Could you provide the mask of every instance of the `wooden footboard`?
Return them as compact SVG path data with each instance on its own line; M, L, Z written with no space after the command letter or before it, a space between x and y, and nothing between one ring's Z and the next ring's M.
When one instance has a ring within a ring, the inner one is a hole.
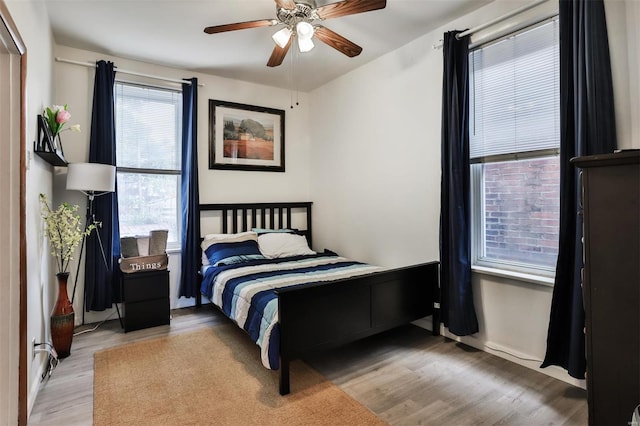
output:
M280 337L280 394L284 395L290 393L289 366L290 362L312 351L340 345L373 335L435 313L434 303L438 302L439 262L433 262L418 265L394 269L358 277L336 281L300 288L288 288L278 290ZM437 334L439 326L437 316L434 315L434 334Z

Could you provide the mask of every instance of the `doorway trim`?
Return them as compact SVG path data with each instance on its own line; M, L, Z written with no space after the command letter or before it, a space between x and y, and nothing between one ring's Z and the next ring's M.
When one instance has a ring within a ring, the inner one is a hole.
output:
M2 24L0 31L0 38L9 52L11 61L15 60L19 61L19 77L12 72L10 79L11 91L18 87L20 88L14 91L19 98L19 129L12 128L11 132L19 132L19 217L19 280L18 337L19 341L18 370L18 414L17 423L21 426L26 426L28 414L27 409L27 312L26 301L27 297L26 226L26 88L27 66L27 50L24 42L19 34L17 27L11 16L4 0L0 0L0 20ZM13 118L10 126L15 126Z

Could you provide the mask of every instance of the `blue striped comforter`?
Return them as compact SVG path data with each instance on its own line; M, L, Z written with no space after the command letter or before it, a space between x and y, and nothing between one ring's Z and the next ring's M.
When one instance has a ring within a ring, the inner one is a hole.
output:
M381 268L339 257L319 254L314 256L303 256L292 258L257 260L248 261L243 263L209 268L205 271L201 289L202 294L206 296L240 327L246 331L254 342L261 348L262 365L270 369L279 369L279 342L278 307L276 289L285 287L302 286L314 283L352 277L377 271Z

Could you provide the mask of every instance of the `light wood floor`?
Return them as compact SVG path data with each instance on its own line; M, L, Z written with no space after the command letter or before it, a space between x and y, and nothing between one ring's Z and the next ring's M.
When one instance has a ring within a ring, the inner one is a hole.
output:
M587 425L587 407L585 391L521 366L441 337L434 337L427 331L414 326L408 326L378 336L315 355L306 361L347 393L392 425L467 425L482 424L515 425ZM42 386L29 419L29 425L91 425L93 409L93 353L103 349L145 339L191 331L197 328L214 326L228 320L210 307L199 309L174 310L172 324L124 334L117 320L107 322L95 331L74 337L71 356L60 363L49 380Z

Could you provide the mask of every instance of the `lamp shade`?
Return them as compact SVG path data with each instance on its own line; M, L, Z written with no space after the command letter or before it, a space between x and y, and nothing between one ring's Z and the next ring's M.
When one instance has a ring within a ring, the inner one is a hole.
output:
M298 37L301 39L310 39L313 37L314 33L314 29L312 25L310 23L305 21L300 21L302 22L297 23L296 28Z
M292 34L292 31L288 28L282 28L282 29L275 33L272 37L274 41L279 47L284 48L289 42L289 40Z
M97 163L69 163L68 168L66 186L66 190L77 190L85 193L108 192L115 192L115 182L116 166Z
M299 51L303 53L311 51L314 47L314 43L313 42L310 38L308 39L299 37L298 39L298 43Z
M309 51L314 48L314 44L312 38L314 34L314 30L313 26L309 23L305 21L297 22L296 28L298 39L298 43L299 51L304 53Z

